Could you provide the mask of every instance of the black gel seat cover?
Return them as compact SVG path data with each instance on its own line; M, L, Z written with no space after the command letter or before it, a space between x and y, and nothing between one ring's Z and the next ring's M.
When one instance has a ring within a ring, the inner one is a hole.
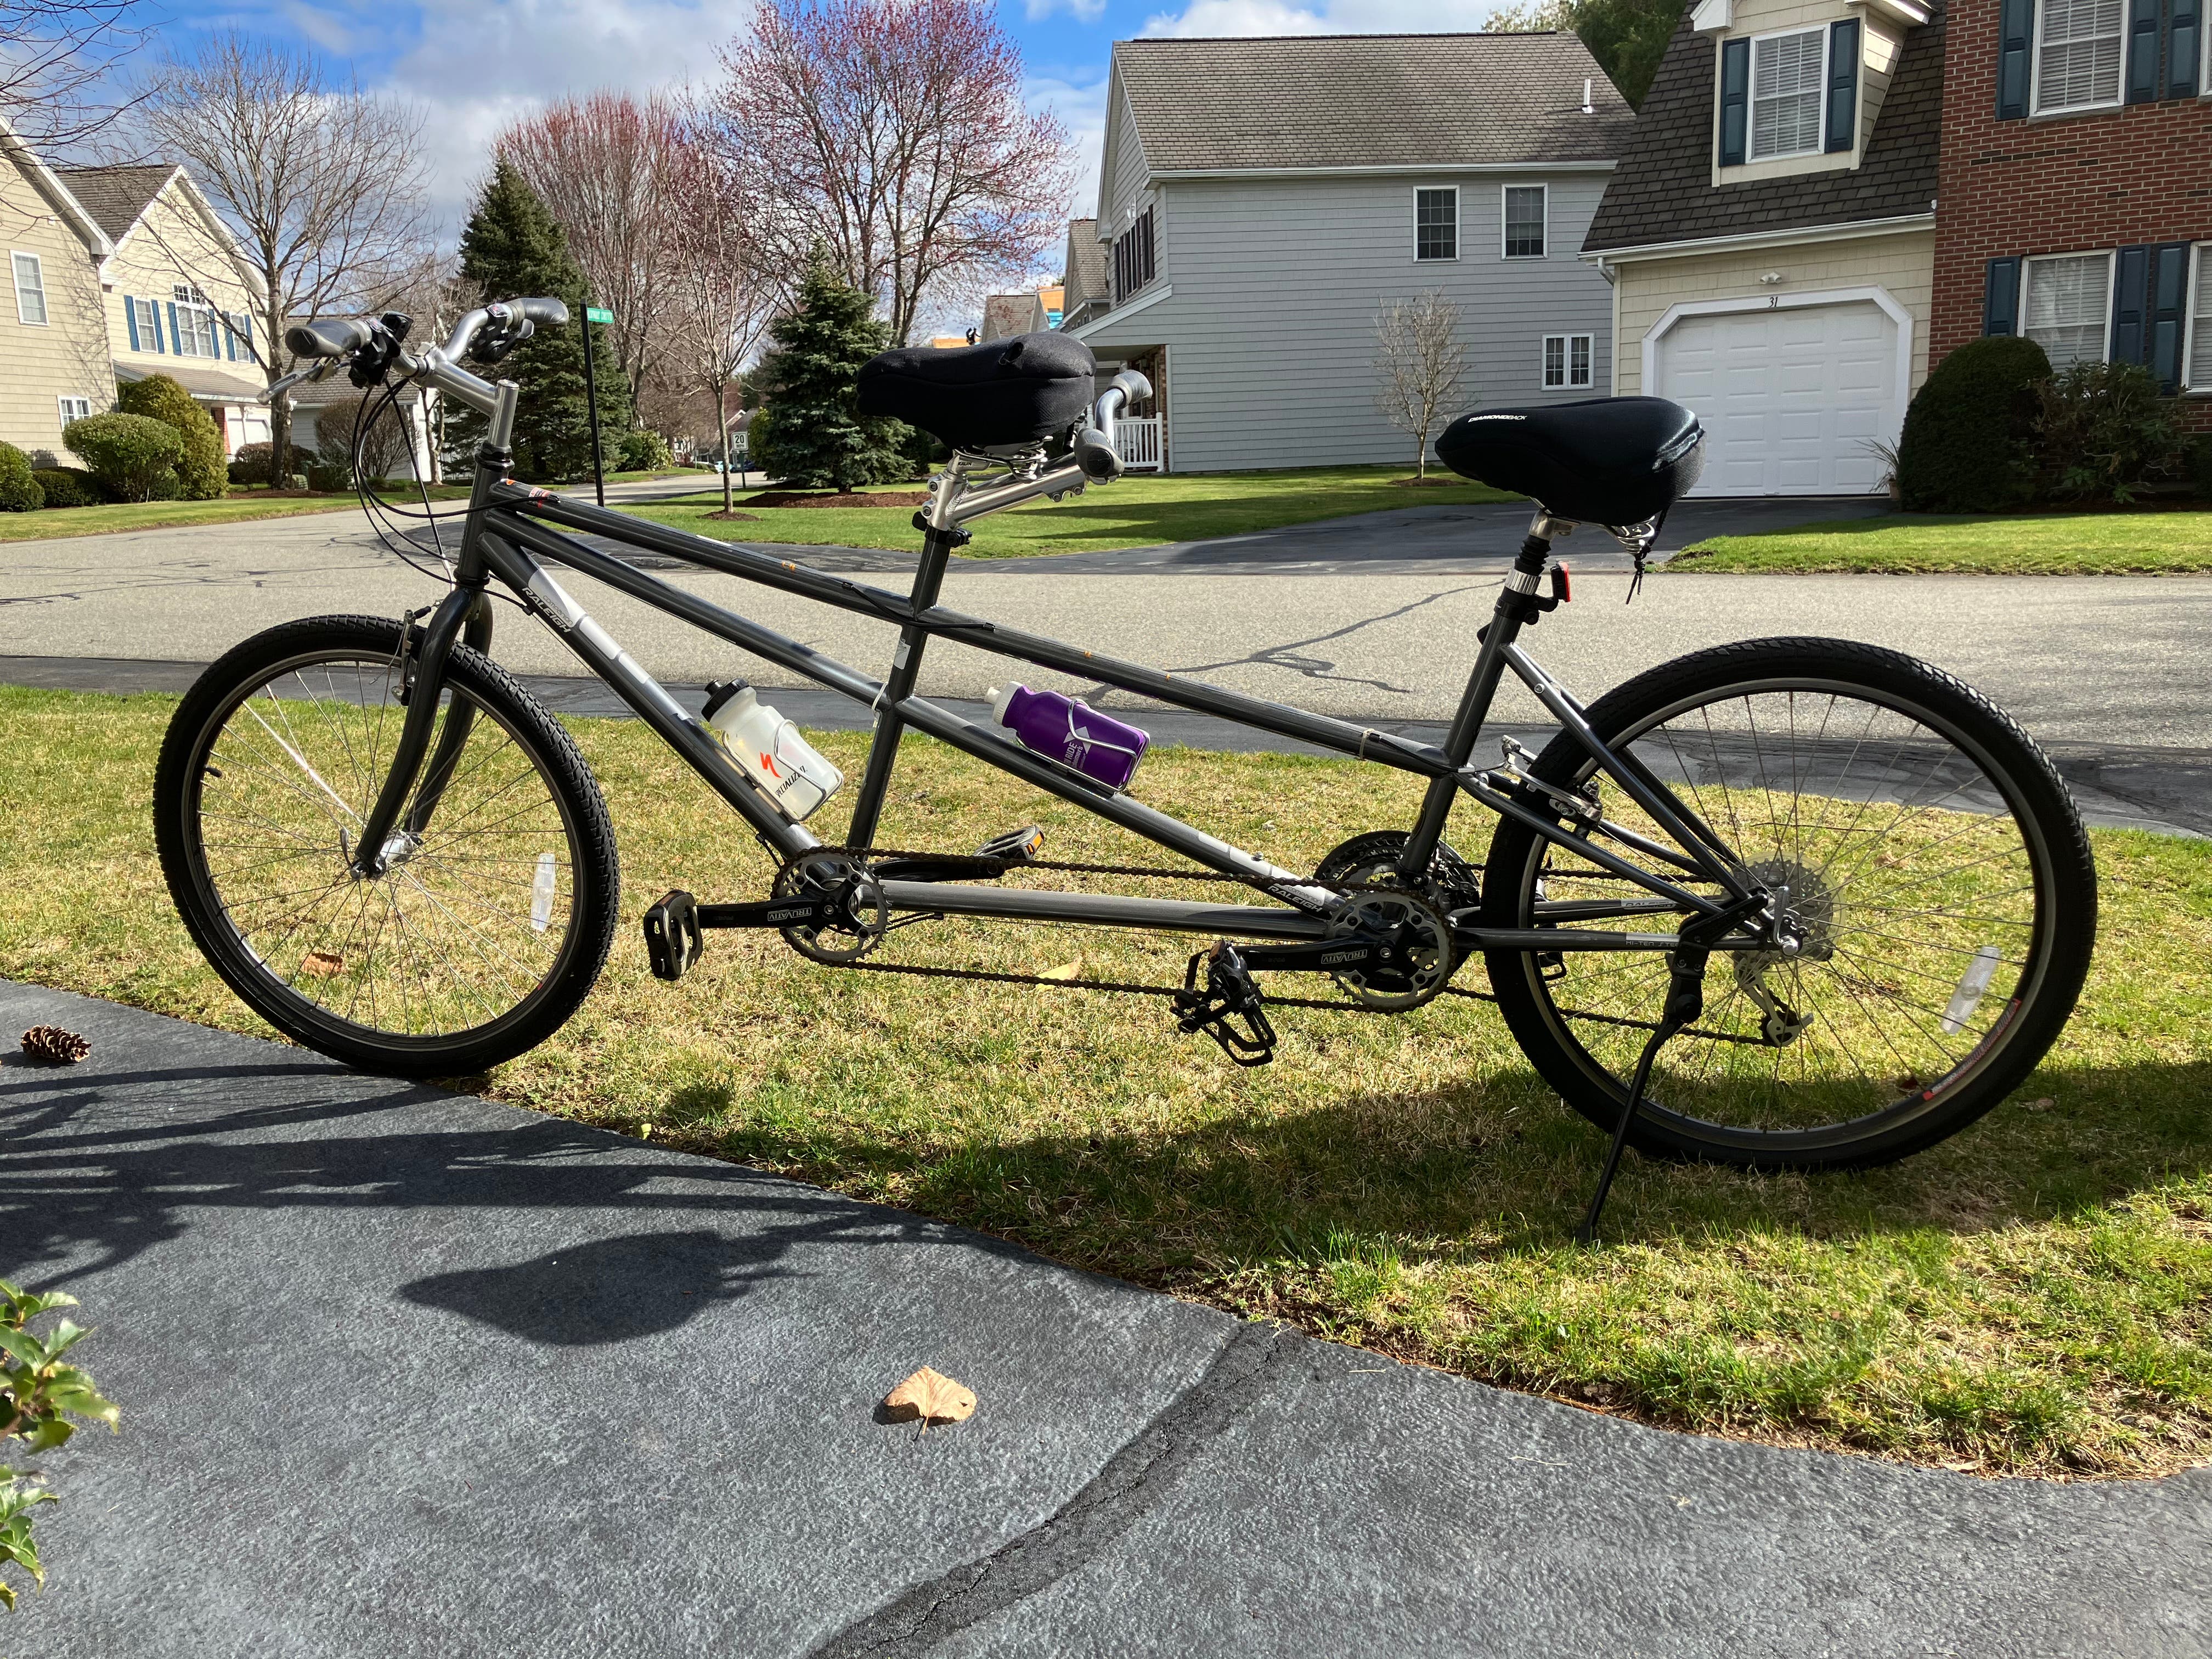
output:
M1088 346L1063 334L1042 331L958 349L907 348L884 352L864 366L858 378L859 410L862 415L895 417L926 429L950 447L975 449L1029 442L1065 429L1085 414L1095 398L1096 361Z
M1622 397L1536 406L1476 410L1455 421L1437 441L1437 453L1447 466L1471 479L1532 497L1558 518L1615 526L1638 524L1656 517L1693 485L1703 470L1704 435L1694 413L1677 404L1655 397Z

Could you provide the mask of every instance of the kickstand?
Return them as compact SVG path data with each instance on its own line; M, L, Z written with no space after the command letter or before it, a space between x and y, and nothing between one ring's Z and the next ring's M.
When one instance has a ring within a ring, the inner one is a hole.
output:
M1641 1053L1587 1214L1574 1237L1586 1245L1596 1243L1599 1222L1631 1130L1644 1103L1651 1068L1662 1045L1701 1017L1704 1003L1703 981L1711 950L1738 921L1765 903L1765 892L1759 891L1683 926L1678 947L1668 955L1669 984L1661 1018Z

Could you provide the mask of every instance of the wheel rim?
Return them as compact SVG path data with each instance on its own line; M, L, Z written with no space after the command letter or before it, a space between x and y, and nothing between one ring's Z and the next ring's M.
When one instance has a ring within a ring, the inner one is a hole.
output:
M2045 970L2051 854L2013 780L1959 726L1914 701L1847 683L1793 676L1686 696L1636 721L1613 740L1639 758L1743 856L1755 880L1793 889L1790 906L1813 948L1801 956L1717 954L1705 980L1706 1012L1661 1054L1650 1089L1652 1115L1678 1133L1721 1148L1805 1152L1887 1134L1929 1113L1992 1064ZM1657 1017L1668 976L1662 957L1561 952L1552 964L1522 959L1540 1011L1571 1057L1616 1099ZM1514 878L1524 922L1533 916L1539 877L1547 899L1624 895L1632 888L1577 857L1539 841ZM1630 828L1657 831L1610 779L1600 778L1607 816ZM1674 921L1659 918L1577 925L1665 931Z
M226 956L295 1017L319 1029L391 1046L432 1050L479 1040L520 1018L554 984L580 938L576 824L535 747L480 697L449 680L427 754L434 758L458 720L466 732L427 819L416 823L432 766L428 758L388 847L392 863L382 877L356 878L348 861L384 777L406 712L397 698L397 664L386 655L324 651L287 659L224 702L199 732L185 807L191 873Z

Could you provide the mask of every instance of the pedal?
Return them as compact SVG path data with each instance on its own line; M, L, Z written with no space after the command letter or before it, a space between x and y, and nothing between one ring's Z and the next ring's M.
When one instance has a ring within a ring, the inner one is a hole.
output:
M1184 988L1171 999L1179 1029L1187 1034L1202 1031L1214 1040L1234 1065L1255 1068L1272 1062L1278 1036L1263 1010L1264 997L1237 950L1225 940L1218 940L1209 950L1193 955L1187 967ZM1206 968L1206 989L1197 988L1200 963Z
M1000 835L986 842L977 850L976 857L1001 860L1010 864L1024 864L1034 862L1041 854L1046 836L1041 826L1032 823Z
M642 924L650 965L654 976L671 981L679 981L699 960L704 948L697 904L690 892L675 889L644 912Z

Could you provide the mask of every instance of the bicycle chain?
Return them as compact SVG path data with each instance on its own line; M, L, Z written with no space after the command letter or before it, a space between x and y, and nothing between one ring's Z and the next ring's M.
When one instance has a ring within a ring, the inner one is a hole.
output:
M841 971L857 971L1163 997L1176 997L1184 988L1103 980L1055 978L1036 975L856 960L836 965ZM1283 878L1147 866L1036 860L1007 862L1006 872L1018 869L1166 879L1206 881L1254 886L1262 890L1285 884ZM904 849L821 846L799 856L808 858L828 854L878 860L902 859L941 860L975 856ZM1267 995L1266 1001L1271 1006L1380 1014L1404 1012L1376 1008L1352 1000ZM1563 1016L1620 1027L1645 1030L1656 1030L1656 1023L1562 1008ZM1769 1046L1761 1039L1691 1027L1680 1035L1753 1046ZM1437 994L1498 1004L1497 994L1447 985ZM1316 886L1345 896L1358 888L1313 878L1291 878L1295 884Z

